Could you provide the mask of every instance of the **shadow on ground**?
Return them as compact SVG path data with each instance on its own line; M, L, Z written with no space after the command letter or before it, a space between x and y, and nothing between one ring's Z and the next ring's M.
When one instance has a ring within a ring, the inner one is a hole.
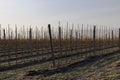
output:
M86 66L87 65L95 62L103 58L104 58L114 55L119 54L120 51L119 50L108 54L107 54L96 56L88 57L87 59L74 63L64 67L51 70L42 70L32 71L26 72L28 73L24 76L34 76L38 75L49 76L59 73L65 73L74 69L81 66L82 68L82 66Z

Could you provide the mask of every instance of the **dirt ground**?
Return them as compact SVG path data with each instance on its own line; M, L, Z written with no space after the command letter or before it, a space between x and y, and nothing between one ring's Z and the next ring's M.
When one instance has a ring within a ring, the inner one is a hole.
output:
M119 52L109 55L103 56L93 57L89 59L75 63L70 65L55 72L53 72L53 71L48 74L50 75L45 75L47 76L40 74L30 76L26 76L27 72L30 71L25 69L30 69L35 70L36 66L38 68L37 70L42 69L40 64L40 69L39 67L38 69L39 66L37 65L27 68L20 69L16 70L12 70L7 72L0 73L0 80L119 80L120 78L120 54ZM46 66L49 66L47 63Z

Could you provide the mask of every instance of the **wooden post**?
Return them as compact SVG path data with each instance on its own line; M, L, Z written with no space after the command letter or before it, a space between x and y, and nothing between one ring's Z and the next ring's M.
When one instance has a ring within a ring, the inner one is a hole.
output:
M60 48L60 56L62 56L62 44L61 31L61 27L59 25L59 40L60 46L59 44ZM59 60L58 63L58 67L59 67L61 63L59 62L63 62Z
M32 28L30 28L29 33L29 52L32 56L32 52L33 48L32 45L33 47L32 42ZM35 62L35 59L34 60Z
M70 31L70 50L72 51L74 48L72 39L73 37L73 32L74 24L72 24L72 29ZM72 46L73 46L73 47L72 48Z
M17 54L17 25L15 25L15 42L16 40L15 46L16 44L15 48L16 54L16 58L18 57ZM17 58L16 60L16 66L18 62L17 62Z
M111 43L110 40L111 42L110 35L110 28L109 31L109 43L108 41L109 47L111 47Z
M83 33L84 33L83 29L83 25L82 23L81 34L81 47L80 45L81 49L81 54L83 50Z
M106 45L107 48L108 46L107 42L108 42L107 38L108 36L106 32L106 39L105 37L106 41L105 39L106 43L105 45Z
M5 28L3 31L3 36L4 42L6 37L5 30Z
M52 25L48 24L48 27L50 40L51 52L52 57L53 67L55 67L55 57L53 49L52 37L51 30L51 26Z
M70 49L72 52L72 32L74 31L70 30Z
M60 46L60 52L62 55L62 44L61 33L61 27L59 27L59 34Z
M5 29L3 29L3 33L4 45L4 50L7 50L5 49L6 43L6 34ZM8 54L7 58L10 59L10 56L8 51L7 56ZM8 66L10 66L10 61L8 61Z
M77 47L78 41L77 43L78 39L78 32L76 30L76 44L75 42L76 45L75 46L77 51L78 45Z
M93 50L94 48L93 53L95 56L96 50L96 26L94 26L93 35Z
M0 25L0 41L1 39L1 23Z
M120 27L119 30L119 43L118 41L119 45L119 50L120 48Z
M29 49L32 50L32 29L30 27L29 36Z
M113 40L114 42L114 35L113 37L114 34L112 29L112 45L113 43L112 48L114 45Z

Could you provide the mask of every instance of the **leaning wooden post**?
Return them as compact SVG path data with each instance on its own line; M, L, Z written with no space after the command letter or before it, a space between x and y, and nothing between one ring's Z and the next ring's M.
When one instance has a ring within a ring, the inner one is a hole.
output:
M52 37L51 30L51 26L52 25L48 24L49 33L50 41L51 51L52 57L53 67L55 67L55 57L53 49Z
M96 51L96 26L94 26L93 35L93 47L94 51L93 49L93 55L95 55Z

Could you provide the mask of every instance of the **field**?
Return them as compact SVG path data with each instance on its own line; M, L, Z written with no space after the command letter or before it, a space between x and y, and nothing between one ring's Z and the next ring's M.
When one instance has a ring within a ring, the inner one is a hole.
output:
M7 29L4 29L0 28L0 79L3 80L50 80L48 79L57 80L55 79L64 80L78 80L96 80L100 79L115 80L120 79L120 29L108 27L92 26L86 25L88 26L80 25L75 26L73 23L71 28L67 23L67 28L64 28L59 25L59 27L52 27L49 23L48 28L49 29L41 27L29 28L25 28L24 26L19 30L17 29L17 25L14 26L16 26L14 30L10 28L9 24Z

